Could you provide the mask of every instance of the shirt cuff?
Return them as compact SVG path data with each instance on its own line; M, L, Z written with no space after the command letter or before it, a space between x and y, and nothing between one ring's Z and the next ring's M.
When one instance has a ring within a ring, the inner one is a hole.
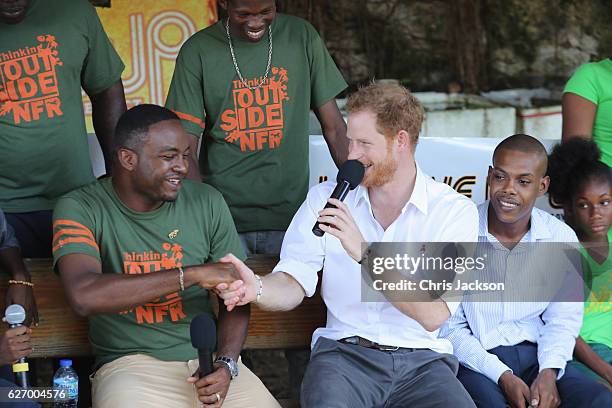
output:
M484 365L482 374L491 380L496 384L498 384L499 379L504 372L508 371L513 372L510 368L506 365L496 356L493 358L486 361Z
M550 369L548 368L557 369L558 371L557 376L557 380L561 379L565 372L565 369L567 362L565 361L554 359L548 359L540 364L539 365L539 372L543 371L545 369Z
M314 270L305 264L301 262L293 260L281 260L272 271L272 273L284 272L293 277L302 287L307 297L312 297L315 293L318 281L318 274L316 270Z

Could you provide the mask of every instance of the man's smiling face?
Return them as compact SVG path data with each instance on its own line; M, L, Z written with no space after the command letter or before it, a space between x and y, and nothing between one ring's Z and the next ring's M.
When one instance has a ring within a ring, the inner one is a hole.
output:
M532 209L537 198L546 193L549 181L545 175L547 162L537 153L506 149L500 149L493 159L493 166L489 168L488 177L490 196L490 201L497 219L504 224L513 224L530 217Z

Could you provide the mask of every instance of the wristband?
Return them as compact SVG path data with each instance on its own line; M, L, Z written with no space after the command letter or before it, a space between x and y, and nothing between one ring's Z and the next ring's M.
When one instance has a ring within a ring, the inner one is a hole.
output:
M259 275L255 274L255 278L258 283L258 286L256 296L255 303L259 303L260 299L262 295L263 289L263 283L261 278Z
M180 290L183 291L185 290L184 283L184 272L182 267L180 266L177 268L179 272L179 280Z

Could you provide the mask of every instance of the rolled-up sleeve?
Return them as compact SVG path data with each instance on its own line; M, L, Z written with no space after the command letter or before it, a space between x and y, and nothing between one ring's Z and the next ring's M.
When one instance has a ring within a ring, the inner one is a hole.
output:
M317 217L318 213L323 207L332 190L327 182L313 187L291 221L283 241L280 257L280 261L271 273L284 272L290 275L300 283L309 298L314 295L318 281L318 271L322 270L324 259L324 239L313 234L312 229Z

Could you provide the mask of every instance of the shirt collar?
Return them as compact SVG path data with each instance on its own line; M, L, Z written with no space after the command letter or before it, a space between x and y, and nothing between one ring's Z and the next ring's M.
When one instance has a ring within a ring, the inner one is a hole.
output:
M403 214L411 203L414 206L426 216L428 212L428 204L427 189L428 175L421 170L419 165L416 163L416 175L414 188L408 201L402 209ZM356 203L358 206L363 199L370 205L368 189L360 184L356 190Z
M552 238L552 234L548 225L543 219L542 211L535 207L531 211L531 217L530 228L520 241L523 242L534 242L542 240L549 240ZM488 230L488 214L489 200L488 200L478 206L479 214L479 236L485 237L490 241L498 241Z

